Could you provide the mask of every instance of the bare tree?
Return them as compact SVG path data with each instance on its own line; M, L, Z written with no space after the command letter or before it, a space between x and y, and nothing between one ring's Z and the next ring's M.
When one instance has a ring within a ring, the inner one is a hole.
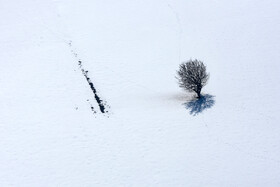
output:
M209 78L209 74L206 71L206 67L203 63L203 62L196 59L194 60L190 60L184 63L183 63L179 66L179 70L177 72L178 77L175 78L177 78L179 82L179 86L184 89L188 91L194 91L197 95L198 98L202 97L201 96L201 89L206 85Z

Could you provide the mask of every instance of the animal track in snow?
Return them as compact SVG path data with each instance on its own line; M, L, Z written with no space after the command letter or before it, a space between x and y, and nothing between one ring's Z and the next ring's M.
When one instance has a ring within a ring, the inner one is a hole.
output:
M68 44L71 49L72 54L77 58L78 64L79 67L84 77L85 77L88 84L94 95L94 97L99 107L101 113L108 113L108 110L106 109L110 108L106 103L106 101L102 100L100 96L99 96L95 86L94 86L93 82L89 76L88 73L88 71L84 69L82 61L79 59L78 58L78 54L73 50L72 46L72 42L71 40ZM97 113L94 109L94 108L91 103L90 105L92 110L94 114Z

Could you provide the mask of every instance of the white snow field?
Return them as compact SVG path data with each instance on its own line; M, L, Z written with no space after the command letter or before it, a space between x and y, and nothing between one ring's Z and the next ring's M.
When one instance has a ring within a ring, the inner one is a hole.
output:
M22 0L0 0L0 101L1 105L0 126L0 186L39 187L65 186L70 187L115 186L164 187L186 186L243 187L280 187L280 52L280 0L215 0L211 1L201 0ZM178 87L175 76L180 63L191 58L204 61L210 74L209 84L203 89L206 99L202 102L195 101L191 93L186 93ZM97 102L96 97L100 98L105 108L103 114ZM93 92L89 83L93 83L97 96Z

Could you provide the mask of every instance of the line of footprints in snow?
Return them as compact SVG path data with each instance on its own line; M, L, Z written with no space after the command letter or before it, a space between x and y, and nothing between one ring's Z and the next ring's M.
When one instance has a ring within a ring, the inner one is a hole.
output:
M83 68L83 66L82 62L78 57L77 53L73 50L72 44L72 40L71 42L70 40L68 44L71 49L71 53L77 58L78 64L81 71L92 91L95 99L99 107L100 112L104 114L108 113L109 111L107 110L111 107L108 105L107 105L106 101L102 100L98 94L96 89L93 83L88 74L88 71ZM89 102L91 110L92 110L93 114L97 114L97 112L94 108L92 104L90 103L89 98L87 101ZM79 107L76 107L76 111L78 108Z

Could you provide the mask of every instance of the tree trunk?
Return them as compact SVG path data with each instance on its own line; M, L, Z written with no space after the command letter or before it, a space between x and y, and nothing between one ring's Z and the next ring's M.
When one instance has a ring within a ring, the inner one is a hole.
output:
M196 91L197 95L197 98L201 98L201 91L202 87L200 83L199 85L198 83Z
M199 90L197 93L197 98L201 98L201 94Z

